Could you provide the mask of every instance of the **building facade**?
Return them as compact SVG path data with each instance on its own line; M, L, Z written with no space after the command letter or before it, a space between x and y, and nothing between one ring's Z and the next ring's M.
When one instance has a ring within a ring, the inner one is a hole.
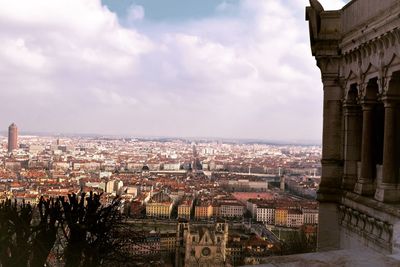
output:
M174 209L174 202L166 193L162 192L157 192L159 193L154 194L147 203L146 206L146 216L150 218L171 218L173 207Z
M277 207L275 210L275 225L278 226L287 226L288 210L287 208L283 208Z
M275 207L266 205L260 205L257 209L256 218L258 222L262 222L270 225L274 225L275 223Z
M225 223L218 223L214 226L196 225L189 225L186 235L185 242L185 251L184 266L205 266L203 267L225 266L226 260L226 246L228 239L228 225Z
M13 123L9 126L8 131L8 152L12 152L14 150L18 149L18 129L15 123Z
M185 195L180 202L180 203L178 206L178 218L191 220L191 218L194 205L194 200L193 196L189 195Z
M210 219L213 215L213 207L211 204L211 202L207 203L202 203L198 206L195 206L194 219L197 220L201 220Z
M321 73L324 94L323 107L323 130L322 175L318 195L320 204L319 215L319 251L336 249L359 248L370 248L376 251L392 254L400 254L400 211L395 204L400 204L400 137L400 20L398 16L400 12L399 0L382 0L378 1L360 0L352 0L340 10L326 12L317 0L310 0L311 5L306 9L306 18L309 22L310 28L311 49Z
M241 203L237 202L224 202L226 203L221 203L220 208L220 217L225 218L243 218L244 212L245 212L245 208Z
M317 225L318 223L318 209L302 209L303 215L304 224L311 225Z
M289 209L287 215L287 224L286 222L287 227L300 227L304 224L304 220L303 213L301 210L297 209Z

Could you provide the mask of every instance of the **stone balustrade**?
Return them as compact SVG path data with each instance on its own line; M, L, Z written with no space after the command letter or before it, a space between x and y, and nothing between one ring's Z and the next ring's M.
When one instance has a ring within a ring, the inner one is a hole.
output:
M389 223L360 212L360 211L347 207L343 205L339 205L339 224L347 230L351 231L364 238L371 242L377 243L378 246L383 246L389 250L391 250L392 242L393 230L393 226Z

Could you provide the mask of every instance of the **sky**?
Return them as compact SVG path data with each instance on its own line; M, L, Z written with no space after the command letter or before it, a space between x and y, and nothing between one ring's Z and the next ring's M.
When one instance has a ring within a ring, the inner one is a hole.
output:
M237 138L285 141L303 140L320 142L322 134L322 86L319 73L309 47L308 25L304 18L307 0L76 0L0 0L0 128L6 129L14 121L22 132L75 133L136 136L200 137ZM320 0L325 9L340 9L346 2L340 0Z

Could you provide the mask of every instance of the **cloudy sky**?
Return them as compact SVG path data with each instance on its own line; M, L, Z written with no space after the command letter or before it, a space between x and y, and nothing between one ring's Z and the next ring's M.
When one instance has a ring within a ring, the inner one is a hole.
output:
M11 122L16 122L21 131L61 133L92 133L116 135L247 138L288 141L297 140L320 140L322 120L322 91L319 73L309 47L308 26L305 21L304 8L309 2L304 0L102 0L0 0L0 128L6 129ZM341 8L345 1L335 0L322 0L325 9Z

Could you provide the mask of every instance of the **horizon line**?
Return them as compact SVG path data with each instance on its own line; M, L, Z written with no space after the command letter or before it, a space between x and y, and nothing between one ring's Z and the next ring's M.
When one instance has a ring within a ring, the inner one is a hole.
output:
M160 135L128 134L112 134L90 133L73 133L57 132L53 132L27 131L23 131L19 132L19 136L27 136L31 135L36 136L61 137L94 137L98 138L99 137L121 139L146 139L150 140L165 139L181 139L191 141L202 141L200 140L215 141L235 142L244 143L260 143L264 144L285 145L300 145L309 146L313 145L320 146L322 145L322 140L293 139L281 140L277 140L265 138L232 137L198 136L176 136ZM7 131L0 131L0 134L3 134L5 138L9 135Z

